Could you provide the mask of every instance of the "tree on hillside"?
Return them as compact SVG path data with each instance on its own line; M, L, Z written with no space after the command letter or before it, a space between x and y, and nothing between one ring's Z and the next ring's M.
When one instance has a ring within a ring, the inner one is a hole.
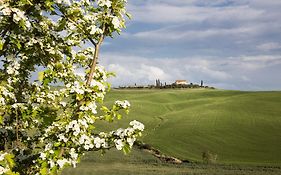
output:
M125 26L125 18L127 14L125 7L127 0L0 0L0 60L0 113L0 174L42 175L49 174L59 174L63 168L69 165L75 167L84 153L90 151L104 151L114 147L125 152L129 151L137 137L141 135L144 128L143 124L135 120L129 123L128 128L105 132L95 128L97 122L102 121L111 122L116 119L120 119L122 111L128 112L130 105L128 101L116 101L111 108L102 105L103 100L109 85L106 80L111 74L106 72L103 67L97 64L98 57L101 45L106 37L113 37L115 32L119 34ZM39 70L38 77L35 81L31 78ZM53 85L64 85L59 88Z

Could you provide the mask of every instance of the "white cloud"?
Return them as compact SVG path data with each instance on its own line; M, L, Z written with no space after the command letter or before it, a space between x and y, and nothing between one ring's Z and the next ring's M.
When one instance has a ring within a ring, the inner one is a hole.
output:
M183 22L187 23L196 22L203 22L207 20L210 20L214 22L219 21L226 21L230 20L235 21L239 20L240 21L247 21L260 18L264 14L264 10L260 9L256 9L252 8L247 5L222 7L198 6L192 5L194 4L184 5L180 6L172 4L156 3L148 4L141 7L134 5L130 5L129 8L134 17L134 21L139 21L147 23L160 23L164 24L179 23Z
M121 40L105 48L108 52L112 46L116 52L118 50L123 54L117 53L104 53L105 60L101 59L103 64L111 70L117 72L117 78L112 80L113 84L118 85L131 84L135 83L140 84L153 84L156 78L170 83L177 79L185 79L191 82L197 83L203 80L208 84L221 88L240 89L276 89L281 87L281 80L279 75L281 74L281 42L275 42L281 40L280 30L281 26L281 1L275 0L192 0L185 1L180 0L147 0L143 1L129 1L129 10L134 17L125 34L121 35Z
M177 40L175 41L182 40L186 40L184 41L191 40L202 39L210 37L219 37L217 36L224 37L222 36L231 37L245 37L249 37L249 35L257 35L259 28L252 26L245 26L247 27L228 28L230 29L224 28L212 28L200 30L190 30L174 29L174 27L163 28L158 30L149 31L141 32L134 34L130 35L137 38L142 39L150 39L163 41Z
M257 46L258 49L264 51L269 51L279 49L281 49L281 44L276 42L267 42L269 43L264 43Z
M263 71L270 71L273 69L281 74L281 69L272 68L277 65L281 65L281 57L274 55L266 55L246 56L225 58L215 57L200 57L178 58L149 58L115 53L113 54L106 53L101 56L107 58L101 63L111 71L116 72L117 77L110 81L116 86L121 85L132 85L135 83L145 85L150 84L154 84L155 79L159 79L163 82L171 83L178 79L187 79L189 82L198 83L202 80L208 85L212 85L218 88L243 89L252 88L256 90L264 86L261 81L260 84L256 82L262 77Z
M144 75L146 76L144 77L147 77L149 81L153 81L158 78L161 79L169 79L169 77L161 68L154 66L153 66L142 64L140 68L139 74L140 73Z
M198 64L196 65L189 65L185 66L186 71L190 74L199 74L203 75L205 79L211 78L212 79L223 81L231 78L231 75L230 75L224 71L220 71L215 69L215 67L210 67Z

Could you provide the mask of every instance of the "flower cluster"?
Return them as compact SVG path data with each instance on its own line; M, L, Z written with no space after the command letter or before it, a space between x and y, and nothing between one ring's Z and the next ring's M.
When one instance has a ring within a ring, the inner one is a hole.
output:
M116 102L115 100L115 105L123 109L126 109L130 107L130 103L126 100L122 101L118 100Z
M13 22L17 23L18 24L19 24L21 20L22 21L26 24L24 25L29 28L31 25L31 23L30 23L25 15L24 11L20 10L22 9L8 7L6 6L0 6L1 13L5 16L12 16Z
M116 149L121 150L127 146L131 148L136 140L137 137L141 135L141 133L144 129L144 125L137 121L130 122L130 127L125 129L119 128L118 130L109 132L109 133L102 132L97 135L90 133L89 130L90 126L92 126L94 122L91 120L88 121L80 119L78 120L73 120L68 123L55 123L47 129L43 137L40 139L42 143L47 142L48 143L45 147L44 152L40 152L40 159L43 161L51 158L54 161L49 161L48 164L49 168L51 169L55 167L62 168L67 164L71 165L75 167L78 162L78 159L84 151L87 151L101 149L107 149L114 145ZM56 150L62 145L68 145L71 147L66 149L63 156L62 154L60 159L56 159L58 153ZM53 142L48 142L51 138ZM57 134L58 131L61 134ZM52 138L56 138L55 140Z
M17 75L20 73L18 71L20 67L20 64L17 62L13 62L9 63L9 64L7 68L7 73L11 75Z
M143 131L144 129L144 125L142 123L135 120L133 121L131 121L130 124L133 128L133 129Z
M104 7L105 6L109 8L109 6L110 8L112 3L111 0L98 0L98 4L100 7Z

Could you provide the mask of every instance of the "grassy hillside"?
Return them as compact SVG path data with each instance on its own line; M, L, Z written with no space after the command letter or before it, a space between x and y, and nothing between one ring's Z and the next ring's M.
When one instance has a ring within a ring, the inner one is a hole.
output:
M130 101L132 106L129 116L125 116L122 120L116 122L109 125L100 124L99 127L110 130L116 127L126 127L129 121L135 119L141 121L145 124L146 129L142 140L166 154L180 158L197 162L194 164L172 165L163 163L148 153L138 150L134 150L131 155L124 156L119 152L113 150L101 158L100 153L92 153L85 156L81 164L75 169L68 169L64 171L64 175L72 174L70 175L118 174L122 175L127 174L144 174L148 175L165 174L232 174L254 174L259 175L268 174L281 174L281 99L281 92L248 92L216 90L181 90L114 90L109 93L106 98L106 104L110 105L116 99L126 99ZM218 164L212 166L201 164L202 158L202 152L207 151L218 156L217 161ZM265 164L267 168L263 167Z
M116 123L116 127L125 126L130 120L135 119L142 121L146 127L146 131L142 139L146 143L150 144L164 153L178 158L198 161L202 161L202 152L207 151L217 155L219 163L259 164L281 164L281 92L247 92L235 91L213 90L113 90L107 96L106 103L110 103L116 99L126 99L131 102L132 108L129 116L124 117L121 121Z

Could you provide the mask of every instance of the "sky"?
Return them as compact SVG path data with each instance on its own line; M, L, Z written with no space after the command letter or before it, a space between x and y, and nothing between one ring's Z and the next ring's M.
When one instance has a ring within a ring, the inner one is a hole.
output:
M133 18L127 21L127 28L123 30L121 35L108 39L103 43L99 62L108 70L116 73L116 77L109 80L114 86L135 85L133 84L142 85L154 84L156 79L160 79L163 82L172 83L180 79L199 84L202 79L205 85L213 86L220 89L251 90L281 90L281 0L128 0L127 10L132 14Z

